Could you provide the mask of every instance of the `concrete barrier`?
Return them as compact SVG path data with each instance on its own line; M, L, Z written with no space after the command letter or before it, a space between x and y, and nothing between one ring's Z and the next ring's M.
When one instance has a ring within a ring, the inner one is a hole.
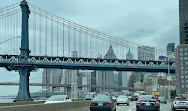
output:
M73 101L75 102L60 103L46 104L42 103L36 104L26 104L22 105L6 106L2 106L0 107L0 111L89 111L89 107L90 101Z

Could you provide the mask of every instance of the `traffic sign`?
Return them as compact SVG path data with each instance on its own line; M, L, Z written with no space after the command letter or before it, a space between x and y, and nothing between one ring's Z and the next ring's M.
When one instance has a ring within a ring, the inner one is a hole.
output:
M171 74L167 74L167 80L170 81L171 81Z

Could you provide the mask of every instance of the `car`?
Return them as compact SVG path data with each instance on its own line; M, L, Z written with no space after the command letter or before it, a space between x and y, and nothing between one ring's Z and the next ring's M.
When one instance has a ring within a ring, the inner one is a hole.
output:
M160 104L156 97L153 95L141 95L138 100L136 104L136 111L143 111L141 110L148 111L146 110L151 111L160 111Z
M130 104L128 97L129 96L125 96L121 95L119 96L118 96L116 100L117 104L117 105L122 104L127 104L129 107L129 102Z
M116 102L112 100L113 99L109 96L105 95L98 95L94 97L90 104L90 111L116 111Z
M176 97L174 101L172 102L171 107L172 110L175 111L178 109L188 109L188 102L187 98L183 97Z
M166 103L166 98L164 97L159 97L158 99L160 103L165 103L166 105L167 101Z
M138 96L132 96L131 101L137 101L138 100Z
M94 97L94 95L89 94L85 96L84 100L92 100Z
M116 95L114 95L113 94L112 99L116 101L116 100L118 96Z
M46 101L44 104L55 103L59 103L68 102L72 102L72 100L66 95L54 95L52 96L47 100Z

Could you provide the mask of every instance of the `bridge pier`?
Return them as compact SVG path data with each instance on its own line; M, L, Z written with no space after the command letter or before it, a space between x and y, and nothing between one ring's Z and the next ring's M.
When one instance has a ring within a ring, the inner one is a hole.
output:
M30 72L28 68L26 67L24 67L19 70L20 78L19 89L18 94L15 100L14 99L15 102L20 101L32 101L32 99L30 95L29 88L29 80Z

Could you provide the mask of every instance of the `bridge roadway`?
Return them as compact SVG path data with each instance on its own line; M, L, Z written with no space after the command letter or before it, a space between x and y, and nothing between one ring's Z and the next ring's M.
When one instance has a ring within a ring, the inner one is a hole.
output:
M32 69L31 70L39 68L47 68L66 69L75 69L94 70L109 70L124 71L128 71L147 72L168 72L168 62L160 61L156 61L136 60L131 60L111 59L107 59L87 58L80 58L64 57L60 57L40 56L31 56L25 61L20 61L20 57L17 55L0 55L0 67L5 67L9 70L19 70L20 67L24 66L28 67L32 67ZM171 61L170 60L169 65L170 73L175 73L175 63Z
M119 89L123 90L136 91L142 91L145 89L138 89L130 87L126 87L114 86L103 86L89 85L78 85L79 88L83 87L94 88L98 88L113 89ZM71 84L48 84L34 83L29 83L30 86L49 86L64 87L71 87ZM5 83L0 83L0 85L19 85L19 83L16 83L9 82Z

